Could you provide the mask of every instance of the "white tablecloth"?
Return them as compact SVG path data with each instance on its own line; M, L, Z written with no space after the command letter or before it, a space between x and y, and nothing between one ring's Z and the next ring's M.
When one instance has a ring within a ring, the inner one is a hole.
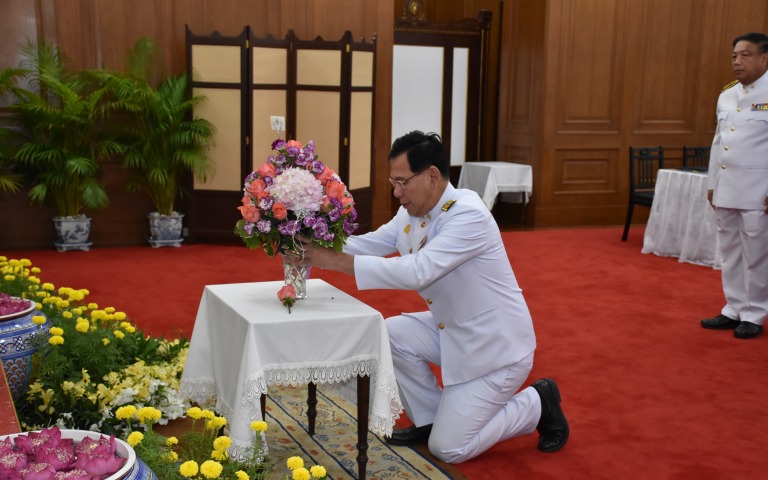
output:
M503 200L527 204L532 191L532 167L528 165L505 162L466 162L462 167L458 183L458 188L470 189L478 193L490 211L493 207L497 197L501 192Z
M707 175L702 173L666 169L658 170L653 203L645 232L642 253L653 253L657 255L679 257L679 261L709 266L719 269L722 264L719 252L719 246L714 211L707 201Z
M200 303L180 388L182 395L202 405L212 406L213 402L218 413L227 417L232 443L229 455L241 459L253 444L256 435L250 429L251 420L261 419L260 396L267 393L269 385L305 386L311 381L318 384L345 382L360 375L371 376L369 430L381 435L391 435L393 426L402 409L395 379L387 331L382 314L322 280L310 279L307 286L307 299L299 300L289 311L277 299L277 292L284 282L268 282L206 286Z

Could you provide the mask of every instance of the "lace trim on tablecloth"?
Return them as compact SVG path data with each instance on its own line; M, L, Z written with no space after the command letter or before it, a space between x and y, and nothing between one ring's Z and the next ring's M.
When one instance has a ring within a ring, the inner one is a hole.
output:
M222 395L218 395L216 385L214 379L195 379L189 380L183 379L180 385L180 394L183 399L187 399L191 402L195 403L202 408L208 409L213 408L217 414L228 418L232 417L234 410L225 400Z
M325 362L315 365L301 364L270 366L249 376L244 386L241 404L246 415L250 420L260 415L260 396L267 393L268 385L302 386L311 382L319 384L341 383L359 376L369 376L374 384L385 392L390 400L389 412L378 412L373 409L373 397L371 397L371 405L369 429L378 435L391 435L394 424L402 408L393 372L389 374L379 368L376 356L364 355L333 363Z

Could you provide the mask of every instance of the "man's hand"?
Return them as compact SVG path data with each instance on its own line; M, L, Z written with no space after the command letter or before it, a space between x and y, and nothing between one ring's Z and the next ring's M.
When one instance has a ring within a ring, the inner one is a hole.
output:
M331 248L324 248L312 243L308 238L302 237L298 239L302 242L303 252L303 256L296 256L296 261L320 268L334 270L354 276L354 256L336 251Z

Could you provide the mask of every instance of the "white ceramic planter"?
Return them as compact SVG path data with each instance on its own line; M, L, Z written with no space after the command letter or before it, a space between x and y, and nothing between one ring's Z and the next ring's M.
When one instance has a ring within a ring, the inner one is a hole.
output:
M54 244L59 252L71 251L73 250L88 251L93 243L89 241L91 218L83 215L69 217L54 217L53 220L57 236L56 240Z
M163 215L156 212L151 212L148 216L151 236L148 239L149 243L155 248L167 246L180 247L183 241L182 234L183 230L182 220L185 215L175 212L171 215Z

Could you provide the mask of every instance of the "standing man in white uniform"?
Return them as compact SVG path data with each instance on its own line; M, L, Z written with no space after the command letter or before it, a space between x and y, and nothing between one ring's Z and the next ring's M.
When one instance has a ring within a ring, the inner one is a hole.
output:
M717 126L711 150L708 178L708 199L715 210L722 260L722 281L726 304L718 316L700 321L703 328L719 330L734 329L734 337L742 339L757 338L763 331L763 325L768 315L768 74L768 36L761 33L747 33L733 40L732 67L736 81L723 88L717 103Z
M428 442L430 453L448 463L459 463L477 456L498 442L539 430L538 449L549 453L562 449L569 437L569 427L560 405L560 394L555 381L545 378L518 392L532 368L536 343L531 317L509 261L496 222L475 191L455 189L449 182L449 162L438 135L413 131L394 141L390 156L390 182L401 205L395 217L374 232L350 238L342 253L306 244L305 262L317 267L337 270L356 276L357 288L416 290L425 300L428 311L401 314L387 319L395 372L404 407L414 426L396 431L388 441L395 446ZM441 365L442 390L428 364Z

